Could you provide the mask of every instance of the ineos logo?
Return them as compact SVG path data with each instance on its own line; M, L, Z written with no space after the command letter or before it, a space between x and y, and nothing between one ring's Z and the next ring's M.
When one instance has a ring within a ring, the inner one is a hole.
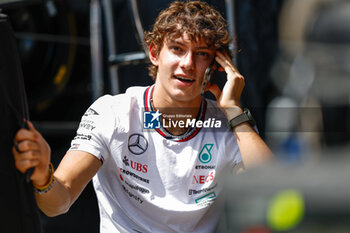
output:
M131 134L128 141L128 148L130 152L136 155L139 155L143 153L147 150L148 146L148 142L144 136L140 134Z

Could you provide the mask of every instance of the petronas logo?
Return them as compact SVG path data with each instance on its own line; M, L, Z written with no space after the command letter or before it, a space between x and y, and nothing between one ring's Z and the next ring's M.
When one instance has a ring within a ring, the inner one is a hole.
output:
M201 150L199 154L199 160L203 163L205 164L210 162L212 158L211 152L210 152L212 149L214 144L205 144Z

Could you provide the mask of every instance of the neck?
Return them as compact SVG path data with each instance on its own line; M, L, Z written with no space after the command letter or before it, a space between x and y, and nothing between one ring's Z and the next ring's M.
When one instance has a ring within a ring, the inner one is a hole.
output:
M153 106L163 114L172 115L174 114L191 116L196 117L200 108L202 100L202 98L200 95L198 98L187 101L177 100L157 91L156 87L155 89L152 96L152 102Z

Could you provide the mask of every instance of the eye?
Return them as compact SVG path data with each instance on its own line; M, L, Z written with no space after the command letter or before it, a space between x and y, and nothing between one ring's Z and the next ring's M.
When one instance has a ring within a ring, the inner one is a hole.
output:
M204 51L201 51L197 52L197 54L200 58L205 59L210 59L211 58L211 54L208 52Z
M206 52L198 52L198 55L208 57L210 56L210 54Z
M170 49L175 52L180 52L183 50L178 46L171 46Z

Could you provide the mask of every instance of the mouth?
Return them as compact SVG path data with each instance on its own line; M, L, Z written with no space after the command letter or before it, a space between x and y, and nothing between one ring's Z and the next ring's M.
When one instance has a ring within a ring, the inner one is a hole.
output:
M194 79L184 77L178 76L174 76L176 79L182 82L189 83L191 83L195 81Z

